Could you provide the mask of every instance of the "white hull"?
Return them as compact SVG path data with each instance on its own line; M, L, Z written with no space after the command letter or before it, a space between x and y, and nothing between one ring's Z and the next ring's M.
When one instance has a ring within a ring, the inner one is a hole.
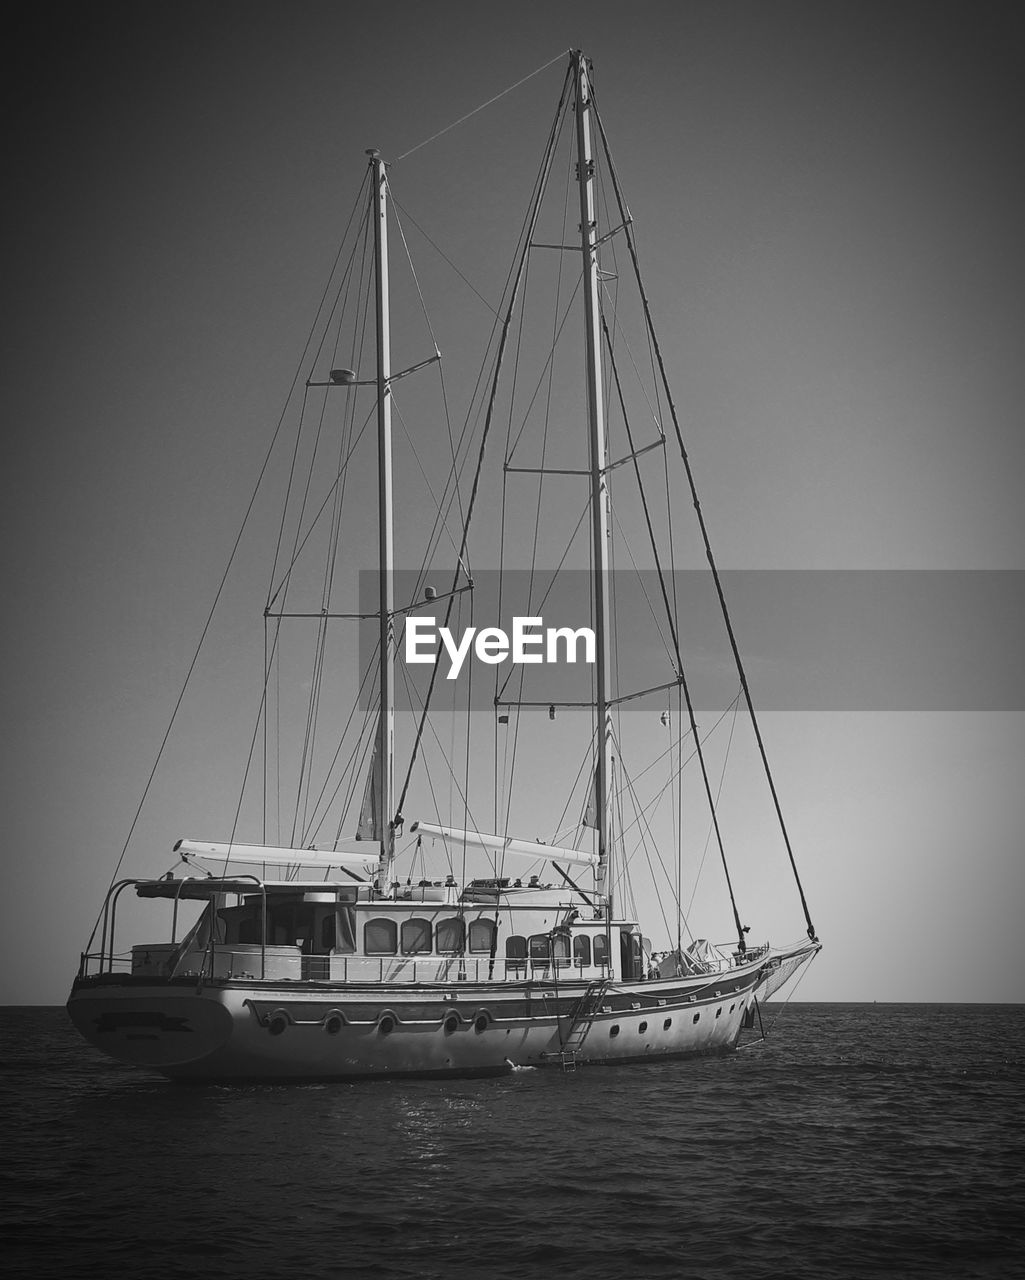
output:
M581 1014L588 983L542 984L474 983L426 987L316 983L145 981L111 978L78 980L68 1003L69 1015L85 1038L111 1056L182 1080L311 1079L495 1074L521 1067L623 1063L726 1052L734 1047L766 969L763 961L725 973L697 978L609 985L594 993L591 1008Z

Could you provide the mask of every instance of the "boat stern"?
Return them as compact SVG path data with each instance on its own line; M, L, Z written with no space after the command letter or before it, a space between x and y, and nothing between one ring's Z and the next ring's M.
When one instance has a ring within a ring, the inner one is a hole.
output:
M230 1011L220 1002L197 993L194 983L179 985L153 983L139 986L87 978L76 980L67 1003L67 1011L75 1027L86 1040L112 1058L134 1065L160 1070L199 1061L222 1047L232 1035L233 1020Z

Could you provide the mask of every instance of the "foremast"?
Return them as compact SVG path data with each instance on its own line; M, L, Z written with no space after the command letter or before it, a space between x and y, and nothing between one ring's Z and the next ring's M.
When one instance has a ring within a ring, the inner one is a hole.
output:
M607 893L610 844L609 795L612 770L612 740L609 710L611 683L608 529L605 417L601 377L598 245L594 190L595 168L591 135L591 99L588 62L577 49L571 53L575 92L576 136L585 331L585 369L589 449L593 619L595 626L595 686L596 754L594 778L594 810L597 840L596 888L599 894Z
M374 768L376 773L374 825L379 841L378 886L383 892L389 884L394 853L395 827L393 815L394 776L394 601L393 597L394 559L390 345L387 215L387 183L385 165L379 151L370 148L371 188L371 216L373 220L376 306L379 560L379 644L378 667L380 702Z

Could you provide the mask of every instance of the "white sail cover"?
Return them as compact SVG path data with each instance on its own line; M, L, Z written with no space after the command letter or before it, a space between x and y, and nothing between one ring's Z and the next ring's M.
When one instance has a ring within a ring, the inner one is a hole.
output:
M550 859L580 865L596 867L598 860L594 853L493 834L483 833L422 822L416 822L411 825L410 833L420 832L445 839L461 845L465 844L481 848L498 855L508 853L535 858Z
M209 857L236 862L276 865L306 865L331 866L359 871L376 867L378 858L376 849L370 844L362 853L351 848L357 841L347 842L350 847L345 850L310 850L236 843L202 842L181 838L173 848L186 862L190 856Z
M598 830L599 825L597 811L597 775L593 774L591 782L580 825Z
M377 735L375 730L374 746L357 827L358 839L378 841L382 838L379 819L380 799L382 791L381 763L377 747Z

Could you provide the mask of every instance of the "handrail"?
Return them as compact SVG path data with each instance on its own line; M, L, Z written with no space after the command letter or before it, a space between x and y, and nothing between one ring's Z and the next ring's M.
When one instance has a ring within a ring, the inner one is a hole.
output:
M126 879L116 884L108 894L104 907L105 925L108 905L109 905L109 960L108 971L113 972L115 922L117 901L123 891L128 885L138 883L138 880Z
M111 911L111 897L118 892L127 884L134 882L129 879L125 879L110 886L104 899L102 915L101 944L100 948L101 972L102 972L107 949L107 938L108 922ZM111 953L113 949L113 927L111 921Z

